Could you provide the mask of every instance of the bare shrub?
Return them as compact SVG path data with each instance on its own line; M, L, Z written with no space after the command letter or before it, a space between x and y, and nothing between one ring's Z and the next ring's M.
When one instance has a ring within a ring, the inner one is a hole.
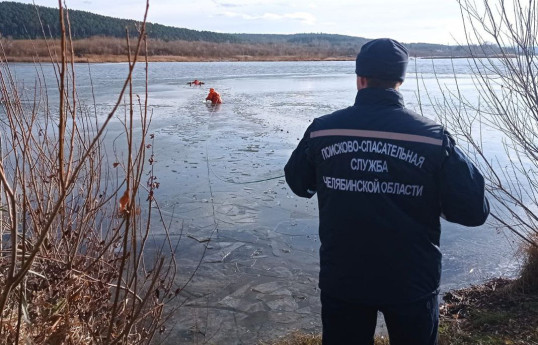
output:
M515 285L516 289L524 293L538 294L538 246L527 244L524 248L525 256L523 265L518 279ZM538 238L534 238L534 243L538 243Z
M478 99L471 99L459 89L443 89L443 99L437 103L437 111L461 141L467 144L469 153L484 174L492 208L491 216L497 228L509 230L528 246L526 264L522 271L523 276L538 276L538 266L535 251L538 246L538 78L537 50L538 42L538 14L536 1L475 1L459 0L467 41L464 49L470 57L469 64L473 71L473 82ZM495 135L495 142L504 148L504 153L495 155L488 150L485 140L491 141ZM538 279L526 279L527 290L538 289ZM527 285L532 282L534 289Z
M268 44L240 43L225 43L181 41L169 41L148 38L148 51L141 51L140 54L152 57L165 56L187 57L198 60L224 59L231 60L243 59L247 56L258 59L308 59L315 60L338 57L344 59L352 59L356 55L355 51L343 47L339 48L328 46L308 46L290 43ZM49 58L49 48L52 47L58 51L61 45L61 40L14 40L2 37L0 39L7 57L19 59L28 57ZM83 57L89 55L120 55L124 56L128 53L127 48L119 38L94 36L90 38L72 41L73 49L76 57ZM130 48L133 54L134 46Z
M0 343L71 344L148 344L156 332L163 331L164 308L180 291L173 288L175 268L171 245L165 238L149 257L146 249L153 227L150 220L154 211L154 190L159 187L153 174L152 135L149 131L150 119L147 108L147 93L141 97L133 94L131 80L132 71L145 44L145 25L141 25L138 41L132 48L128 38L126 51L131 51L126 79L115 105L100 124L87 108L80 105L77 97L74 52L69 36L68 15L59 3L59 12L63 34L59 45L46 43L57 79L45 81L43 74L38 74L31 100L20 89L4 56L0 61L0 89L2 97L0 131L3 149L0 165L0 178L2 209L0 216ZM120 120L124 128L122 149L111 162L104 146L104 133L119 110L124 110ZM57 85L58 101L50 100L45 85L52 82Z

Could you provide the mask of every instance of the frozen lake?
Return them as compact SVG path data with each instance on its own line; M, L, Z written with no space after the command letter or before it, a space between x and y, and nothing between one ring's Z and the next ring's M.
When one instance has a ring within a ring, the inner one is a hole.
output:
M353 61L345 62L281 62L153 63L149 65L149 106L153 116L152 126L155 137L156 173L161 184L155 195L170 224L172 236L181 239L177 254L180 273L178 284L184 283L203 261L182 297L188 300L172 320L172 338L183 343L251 344L256 339L269 339L296 329L319 332L320 326L317 274L319 269L317 223L317 201L298 198L287 187L282 176L285 163L312 119L353 104L356 91ZM517 269L516 246L508 234L497 232L490 224L473 229L444 222L440 247L444 253L442 291L477 283L494 276L513 276ZM410 62L407 79L401 88L407 107L418 111L420 97L425 117L436 118L424 88L432 98L441 96L436 90L438 82L453 85L453 70L458 76L460 89L472 99L474 91L465 60L419 60ZM127 64L79 64L77 68L77 88L80 99L91 106L95 97L96 117L102 117L112 108L127 71ZM28 64L12 64L11 69L22 88L32 89L35 80L36 67ZM210 86L222 95L223 104L216 108L203 103ZM140 63L134 76L135 90L144 98L144 66ZM51 76L51 66L42 66L50 97L54 100L56 79ZM484 140L493 153L501 151L499 141L493 136ZM206 82L201 87L187 86L187 82L196 79Z

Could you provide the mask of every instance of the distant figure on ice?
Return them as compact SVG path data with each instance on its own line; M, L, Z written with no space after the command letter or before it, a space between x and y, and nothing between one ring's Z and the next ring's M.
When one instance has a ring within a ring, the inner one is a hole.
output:
M191 82L187 82L188 85L190 86L194 85L196 86L200 86L204 84L205 84L205 83L196 79L195 80Z
M215 88L210 88L208 96L206 97L206 101L209 100L210 100L213 105L222 103L222 100L220 94L213 89Z

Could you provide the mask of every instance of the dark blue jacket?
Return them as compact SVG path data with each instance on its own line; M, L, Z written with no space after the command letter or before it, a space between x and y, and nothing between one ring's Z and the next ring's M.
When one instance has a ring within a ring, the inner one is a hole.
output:
M401 94L392 89L365 88L357 93L355 105L315 119L294 151L285 167L286 181L294 193L302 197L312 197L317 191L319 208L320 260L320 288L329 295L353 301L372 304L411 302L431 295L438 291L441 273L441 253L439 249L440 229L440 215L449 221L469 226L477 226L484 223L489 213L489 205L484 195L484 180L480 173L455 145L454 141L442 126L405 108Z

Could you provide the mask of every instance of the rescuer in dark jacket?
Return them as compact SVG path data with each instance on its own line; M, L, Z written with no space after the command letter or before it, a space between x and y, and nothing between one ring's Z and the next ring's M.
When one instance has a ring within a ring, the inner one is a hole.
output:
M315 119L294 151L285 167L286 181L295 194L309 198L317 192L319 205L320 263L319 284L321 291L323 334L323 345L372 344L378 311L383 312L392 345L428 345L437 343L438 313L438 293L441 272L440 231L440 218L468 226L477 226L484 223L489 213L489 205L484 194L484 179L476 168L455 145L454 140L442 126L405 108L402 96L397 90L404 79L408 58L406 47L391 39L377 39L369 42L362 47L356 61L357 89L355 105Z

